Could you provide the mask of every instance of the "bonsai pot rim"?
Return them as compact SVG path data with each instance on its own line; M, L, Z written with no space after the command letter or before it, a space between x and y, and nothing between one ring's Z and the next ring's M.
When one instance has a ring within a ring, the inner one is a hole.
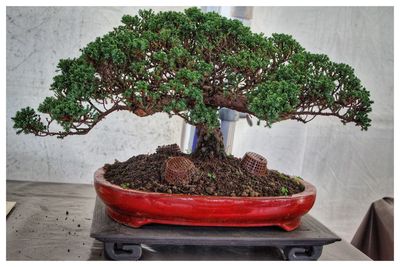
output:
M304 191L289 196L251 197L209 196L152 192L141 191L132 189L125 189L104 179L105 168L99 168L94 175L94 184L97 194L106 206L108 215L119 223L137 228L150 223L156 223L180 225L246 227L263 226L278 226L288 231L296 229L300 224L301 217L311 209L315 201L317 191L313 185L303 180L298 179L304 186ZM239 211L243 208L243 214Z

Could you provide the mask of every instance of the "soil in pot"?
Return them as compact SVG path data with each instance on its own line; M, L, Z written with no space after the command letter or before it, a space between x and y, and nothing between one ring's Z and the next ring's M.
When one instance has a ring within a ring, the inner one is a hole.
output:
M110 182L124 188L128 188L142 191L181 194L211 196L209 195L222 196L241 196L245 197L278 196L283 196L295 194L303 191L304 188L297 178L293 178L285 174L270 169L266 176L254 176L241 167L241 159L231 156L224 159L220 159L216 158L208 160L200 159L191 155L176 151L159 151L152 154L134 156L124 162L120 162L116 160L114 164L105 164L105 179ZM196 171L192 174L190 182L185 185L172 185L167 183L164 179L165 163L168 158L178 156L186 157L192 161L196 167Z

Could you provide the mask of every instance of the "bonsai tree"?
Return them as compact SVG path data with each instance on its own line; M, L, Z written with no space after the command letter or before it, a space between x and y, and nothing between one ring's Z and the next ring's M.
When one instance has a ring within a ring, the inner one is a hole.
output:
M84 47L79 57L59 60L58 67L59 74L55 76L50 89L54 92L54 96L46 97L37 110L48 115L44 121L30 106L18 111L13 119L17 133L30 133L40 136L56 136L60 138L70 135L82 135L88 133L95 125L112 112L124 110L141 117L163 112L181 117L187 122L197 127L199 136L197 148L193 155L200 157L226 157L219 127L218 110L223 107L250 114L269 126L276 122L289 119L307 123L318 115L337 117L344 124L351 122L367 131L371 121L368 117L372 103L369 92L363 87L350 66L332 62L326 55L309 53L289 35L274 34L270 37L254 33L239 21L225 18L216 13L202 13L198 8L190 8L183 12L162 12L155 14L150 10L140 10L138 16L122 16L122 25Z

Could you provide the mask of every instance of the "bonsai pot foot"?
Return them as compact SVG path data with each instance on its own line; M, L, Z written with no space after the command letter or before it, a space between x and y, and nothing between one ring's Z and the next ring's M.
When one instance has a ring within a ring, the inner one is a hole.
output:
M139 217L132 215L127 215L119 212L109 207L106 210L108 216L109 216L119 223L135 228L139 228L144 225L151 223L152 223L152 221L148 219Z
M296 219L292 219L280 224L280 225L278 224L276 225L287 231L291 231L294 230L299 227L301 222L301 218L294 218Z

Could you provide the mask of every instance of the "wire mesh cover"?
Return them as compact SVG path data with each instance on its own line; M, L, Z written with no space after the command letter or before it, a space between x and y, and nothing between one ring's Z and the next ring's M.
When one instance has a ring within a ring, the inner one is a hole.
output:
M161 153L170 154L180 153L181 151L178 145L176 144L169 144L171 145L158 146L156 150L157 153Z
M171 184L185 184L189 183L191 175L192 175L195 169L195 166L192 161L184 157L170 157L166 162L165 172L165 176L164 176L166 181Z
M249 172L254 175L259 176L263 176L267 174L267 160L262 156L256 153L252 152L247 152L244 156L241 162L241 166Z

